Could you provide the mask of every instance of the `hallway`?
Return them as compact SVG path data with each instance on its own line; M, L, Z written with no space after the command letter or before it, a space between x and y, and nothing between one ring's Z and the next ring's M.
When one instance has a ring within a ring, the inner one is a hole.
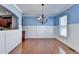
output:
M76 54L77 52L68 48L68 46L67 46L56 39L54 38L34 38L30 39L27 39L24 41L18 46L13 50L9 53L11 54Z

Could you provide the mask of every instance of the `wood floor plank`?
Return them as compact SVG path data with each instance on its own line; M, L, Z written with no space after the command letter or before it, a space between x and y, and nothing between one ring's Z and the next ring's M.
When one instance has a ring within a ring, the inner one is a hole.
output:
M27 39L24 41L18 46L9 53L12 54L61 54L59 53L63 54L65 53L70 54L74 54L78 52L74 51L73 51L67 47L67 46L56 39L54 38L30 38L28 39Z

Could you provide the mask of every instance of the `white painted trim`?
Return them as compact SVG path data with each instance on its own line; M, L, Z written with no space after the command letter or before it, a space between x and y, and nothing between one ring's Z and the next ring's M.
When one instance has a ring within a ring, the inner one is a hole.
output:
M17 9L22 13L24 12L15 4L13 4L16 9Z

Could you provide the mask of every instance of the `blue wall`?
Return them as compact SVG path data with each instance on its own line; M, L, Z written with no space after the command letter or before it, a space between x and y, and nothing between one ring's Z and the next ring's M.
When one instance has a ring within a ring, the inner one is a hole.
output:
M47 23L43 24L42 24L37 21L37 17L28 17L24 16L23 19L23 26L50 26L54 25L54 20L56 20L52 17L49 17Z
M46 26L53 26L54 24L54 26L59 24L59 17L64 15L68 15L68 24L72 24L79 23L79 4L77 4L73 6L60 14L55 17L50 17L48 18L48 22L43 25ZM44 26L38 22L36 17L23 17L23 26ZM53 12L53 11L52 10L52 12Z
M56 25L58 25L59 19L59 17L66 14L67 16L68 14L68 24L70 24L79 23L79 4L77 4L73 6L65 11L59 15L54 18L56 19L54 23Z

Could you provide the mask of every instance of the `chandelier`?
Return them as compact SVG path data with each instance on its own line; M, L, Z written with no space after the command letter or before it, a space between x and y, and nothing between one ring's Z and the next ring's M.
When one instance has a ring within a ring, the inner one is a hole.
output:
M42 8L41 14L42 12L41 16L39 16L37 20L39 21L37 22L40 22L42 24L46 23L48 19L44 14L44 4L41 4Z

